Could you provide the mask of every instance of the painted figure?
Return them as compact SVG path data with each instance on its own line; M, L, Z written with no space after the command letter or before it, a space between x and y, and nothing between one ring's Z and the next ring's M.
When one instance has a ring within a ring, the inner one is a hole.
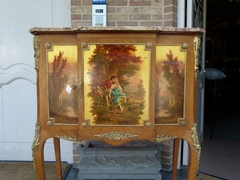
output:
M105 98L105 99L107 106L110 106L109 97L109 90L114 83L117 79L116 76L111 76L111 78L104 83L100 88L98 85L97 89L98 87L98 93L99 93L101 97Z
M119 83L117 78L116 77L113 83L109 89L109 97L112 101L115 106L119 107L122 112L123 110L123 104L126 104L126 97L125 93L123 93L122 89Z

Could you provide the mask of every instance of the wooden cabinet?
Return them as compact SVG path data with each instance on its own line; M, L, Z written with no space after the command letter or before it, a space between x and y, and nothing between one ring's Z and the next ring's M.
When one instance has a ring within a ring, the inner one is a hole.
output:
M45 179L43 151L45 141L50 138L54 139L58 178L61 180L59 138L76 141L100 139L112 145L120 145L132 140L148 140L158 142L169 139L174 139L174 165L173 172L176 176L177 154L180 139L184 139L189 143L190 153L188 172L188 179L195 179L200 157L200 146L198 139L195 119L196 93L195 89L196 83L196 75L198 68L198 58L200 42L201 29L183 29L152 27L84 27L82 28L33 28L29 30L34 36L34 53L37 76L38 116L34 140L32 147L33 161L38 179Z

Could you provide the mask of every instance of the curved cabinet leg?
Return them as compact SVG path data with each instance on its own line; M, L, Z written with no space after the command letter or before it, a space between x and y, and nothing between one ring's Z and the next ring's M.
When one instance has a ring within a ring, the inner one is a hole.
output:
M188 169L187 180L189 180L196 179L196 178L198 171L199 163L200 161L201 147L198 139L197 126L196 124L193 124L191 128L191 139L187 140L189 145L189 158Z
M172 176L172 180L177 180L177 172L178 156L179 152L180 140L182 139L178 138L175 138L174 141L173 156L173 161Z
M56 168L57 176L57 180L62 180L62 174L61 163L61 159L60 144L60 139L56 137L53 138L54 146L55 153L56 163Z
M32 144L32 154L34 170L36 174L36 179L39 180L46 180L45 172L44 159L44 146L47 139L44 139L43 135L41 133L41 127L37 122L36 125L34 140Z
M188 180L196 179L196 178L198 171L199 162L198 158L199 156L199 152L196 152L193 147L190 147L189 160L188 168L187 179Z

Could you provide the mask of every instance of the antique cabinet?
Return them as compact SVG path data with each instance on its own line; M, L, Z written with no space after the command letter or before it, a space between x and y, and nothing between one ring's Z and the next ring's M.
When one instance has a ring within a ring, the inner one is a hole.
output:
M180 139L186 140L189 145L190 152L187 180L195 179L200 158L200 146L198 139L195 119L196 93L196 76L198 69L198 61L200 41L200 36L204 31L200 29L187 29L152 27L77 27L75 28L33 28L29 30L34 36L33 40L34 48L35 68L37 72L37 82L38 116L32 150L33 162L36 173L37 179L45 179L44 160L44 143L48 139L53 137L56 157L58 179L61 179L60 150L59 138L74 141L93 140L100 139L111 145L121 145L132 140L149 140L153 142L159 142L170 139L174 139L174 158L173 177L176 177L178 149Z

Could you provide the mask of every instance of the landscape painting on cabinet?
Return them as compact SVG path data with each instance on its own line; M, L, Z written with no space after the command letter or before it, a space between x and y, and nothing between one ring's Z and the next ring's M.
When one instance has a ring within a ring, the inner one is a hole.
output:
M54 45L51 50L47 50L48 68L48 81L49 89L48 93L49 99L49 117L54 119L55 123L59 123L76 124L78 123L78 91L73 85L77 84L78 80L77 75L77 45Z
M125 125L142 126L144 120L149 120L150 117L149 112L149 101L150 75L151 51L145 49L145 44L89 44L87 49L83 49L84 73L84 120L89 121L91 126L104 125Z
M157 45L156 50L156 90L155 113L155 124L178 124L179 119L184 118L184 101L185 83L186 51L181 50L181 45Z

